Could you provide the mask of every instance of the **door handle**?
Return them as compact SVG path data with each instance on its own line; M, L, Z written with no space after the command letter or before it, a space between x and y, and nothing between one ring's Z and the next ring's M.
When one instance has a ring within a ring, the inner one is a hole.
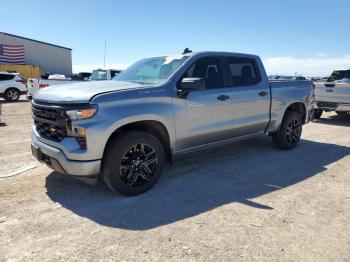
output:
M217 97L217 100L224 101L230 98L229 96L225 95L221 95Z
M259 92L259 96L265 97L264 96L268 95L268 92L264 91L260 91L262 92Z

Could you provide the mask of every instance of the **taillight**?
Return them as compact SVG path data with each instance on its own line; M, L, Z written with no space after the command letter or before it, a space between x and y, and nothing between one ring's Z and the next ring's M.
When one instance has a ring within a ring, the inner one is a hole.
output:
M39 89L48 87L50 85L48 84L39 84Z
M315 90L316 86L313 82L312 87L312 97L315 97Z
M23 79L19 80L16 80L16 82L19 82L23 84L27 84L27 80Z

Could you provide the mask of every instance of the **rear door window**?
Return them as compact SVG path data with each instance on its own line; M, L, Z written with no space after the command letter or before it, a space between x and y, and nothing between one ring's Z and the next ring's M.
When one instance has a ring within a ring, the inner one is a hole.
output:
M253 59L246 58L232 57L228 57L227 59L229 70L229 74L231 78L234 87L235 86L249 86L257 84L261 79L256 61Z
M209 89L218 88L223 87L223 80L222 71L220 65L220 59L216 57L205 57L197 60L185 73L183 77L184 78L188 77L201 78L205 79L206 83L206 88Z

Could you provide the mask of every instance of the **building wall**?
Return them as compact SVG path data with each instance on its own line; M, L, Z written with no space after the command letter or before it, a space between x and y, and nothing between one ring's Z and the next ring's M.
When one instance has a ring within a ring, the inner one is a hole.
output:
M41 66L43 71L47 71L51 74L63 74L67 76L72 75L72 63L71 50L66 48L60 47L38 42L20 38L20 37L9 36L5 34L0 34L0 43L3 44L24 45L25 52L25 56L26 64L31 65L36 65Z

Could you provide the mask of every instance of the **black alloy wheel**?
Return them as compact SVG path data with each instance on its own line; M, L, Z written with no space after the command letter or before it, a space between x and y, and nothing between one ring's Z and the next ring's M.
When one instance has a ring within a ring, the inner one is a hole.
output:
M272 133L272 139L275 146L281 149L291 149L297 146L301 138L302 130L302 124L303 124L301 115L297 112L291 111L287 111L284 117L280 127L276 132Z
M122 132L113 137L108 143L104 156L102 166L103 179L108 187L112 190L128 196L140 194L145 192L152 188L156 184L160 177L165 164L165 151L163 145L157 137L149 133L141 131L135 131L131 130Z
M301 135L301 124L298 119L294 118L292 118L289 122L287 128L286 134L286 138L289 144L292 145L299 142Z
M135 187L143 185L147 183L154 174L157 168L158 158L155 149L150 145L142 143L138 143L133 146L127 150L124 154L121 160L120 165L120 175L123 181L130 186Z

